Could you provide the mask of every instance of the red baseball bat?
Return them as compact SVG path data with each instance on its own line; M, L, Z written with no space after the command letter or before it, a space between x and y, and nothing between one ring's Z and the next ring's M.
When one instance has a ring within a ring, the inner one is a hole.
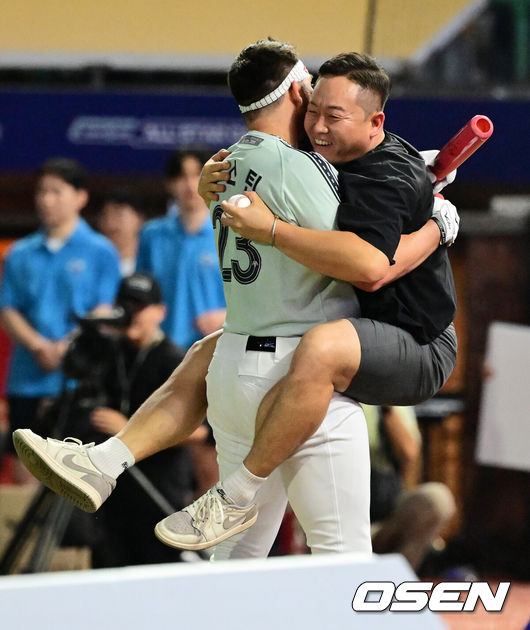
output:
M466 123L466 124L440 151L436 158L434 164L430 167L439 182L451 171L457 168L466 160L492 135L494 127L492 121L487 117L483 115L476 115Z

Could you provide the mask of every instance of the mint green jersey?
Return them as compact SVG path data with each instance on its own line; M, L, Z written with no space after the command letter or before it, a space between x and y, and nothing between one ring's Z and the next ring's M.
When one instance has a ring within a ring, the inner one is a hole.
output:
M299 336L315 325L336 319L360 315L358 303L352 285L319 274L294 261L273 247L252 242L240 237L229 228L222 226L220 201L247 190L255 190L269 207L283 220L304 227L319 230L336 229L335 218L339 201L337 172L326 160L316 154L297 150L278 137L250 130L230 150L230 179L218 202L212 202L210 206L222 276L227 309L225 332L263 336Z

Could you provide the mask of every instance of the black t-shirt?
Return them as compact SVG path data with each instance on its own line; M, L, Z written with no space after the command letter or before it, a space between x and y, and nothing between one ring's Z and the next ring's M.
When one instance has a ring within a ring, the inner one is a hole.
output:
M353 232L380 250L388 257L391 264L401 236L415 231L422 227L432 215L433 192L424 161L416 149L394 134L385 131L385 139L375 148L362 157L340 166L339 178L341 203L338 208L337 219L339 229ZM372 293L356 289L360 304L362 316L392 324L410 332L420 344L428 343L441 334L453 319L456 308L456 296L453 278L446 247L438 247L434 253L415 269L401 278Z

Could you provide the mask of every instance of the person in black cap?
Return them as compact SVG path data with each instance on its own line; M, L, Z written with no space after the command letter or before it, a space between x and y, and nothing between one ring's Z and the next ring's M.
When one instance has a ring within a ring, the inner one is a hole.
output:
M151 275L137 273L122 280L115 305L123 308L130 320L119 339L115 365L103 384L107 394L108 406L95 408L90 416L91 425L101 434L114 436L127 423L127 419L170 375L182 360L183 354L164 334L160 327L166 312L158 283ZM104 520L105 542L93 550L93 566L102 567L180 561L180 553L168 548L153 537L152 530L162 512L149 494L139 486L137 480L126 474L119 489L100 513ZM192 493L193 481L191 458L187 446L181 445L161 452L140 467L141 471L170 504L177 508L185 506ZM207 429L200 426L190 440L203 440L207 434Z

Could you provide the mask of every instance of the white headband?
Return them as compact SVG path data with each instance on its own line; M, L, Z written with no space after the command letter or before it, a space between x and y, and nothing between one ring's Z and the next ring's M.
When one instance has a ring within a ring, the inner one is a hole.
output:
M274 90L258 101L245 106L243 105L239 105L239 110L243 113L260 109L276 101L287 92L293 82L298 82L303 80L307 77L311 76L302 61L298 60L280 85Z

